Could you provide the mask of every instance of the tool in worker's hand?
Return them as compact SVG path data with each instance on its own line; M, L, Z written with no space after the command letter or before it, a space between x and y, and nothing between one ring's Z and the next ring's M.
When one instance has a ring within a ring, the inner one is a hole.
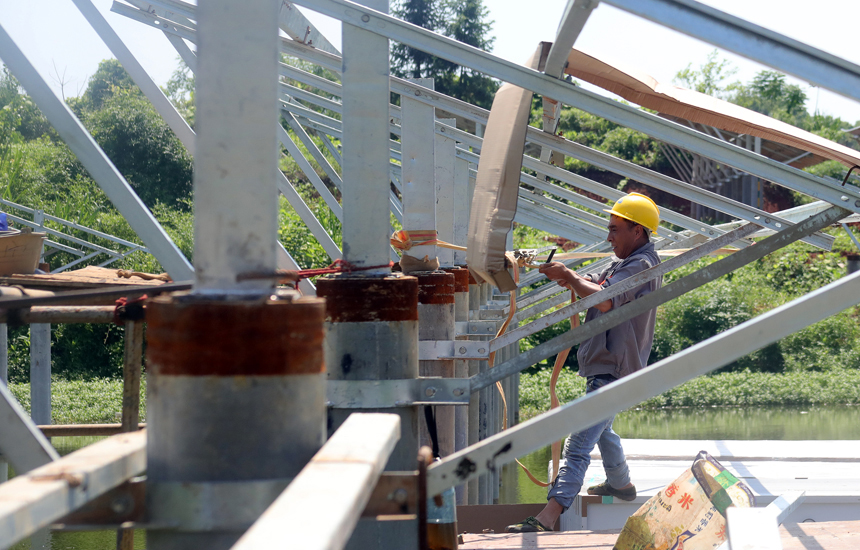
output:
M544 263L548 264L552 262L553 257L557 249L558 248L553 248L550 252L545 262Z

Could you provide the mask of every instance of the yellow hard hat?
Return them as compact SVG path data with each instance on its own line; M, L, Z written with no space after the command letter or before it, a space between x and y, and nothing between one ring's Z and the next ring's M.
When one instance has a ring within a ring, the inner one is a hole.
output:
M641 225L647 228L656 236L659 222L659 209L654 201L650 198L639 193L634 192L624 196L616 201L611 210L606 209L603 211L617 216Z

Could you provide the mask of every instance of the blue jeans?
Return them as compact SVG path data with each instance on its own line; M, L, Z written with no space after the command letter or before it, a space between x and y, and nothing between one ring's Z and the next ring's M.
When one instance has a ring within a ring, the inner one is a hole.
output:
M609 484L618 489L630 483L629 472L620 437L612 429L612 417L579 433L571 434L565 441L563 456L566 462L560 468L559 474L548 492L547 500L553 498L566 510L571 506L575 497L581 489L585 473L590 463L590 454L596 444L598 445ZM597 377L588 377L586 393L590 393L612 382L611 378Z

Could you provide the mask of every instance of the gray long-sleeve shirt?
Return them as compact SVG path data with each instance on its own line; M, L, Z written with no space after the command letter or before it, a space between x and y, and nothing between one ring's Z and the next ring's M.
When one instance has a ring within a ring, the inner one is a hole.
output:
M644 368L647 364L653 341L656 318L656 310L652 309L618 325L581 343L577 355L580 376L586 377L595 375L608 374L620 378ZM661 262L654 248L654 244L649 242L639 248L624 260L617 259L601 272L588 274L592 281L606 288ZM662 285L662 278L658 278L637 288L628 291L612 299L612 307L610 311L657 289ZM603 315L597 308L589 308L584 322L589 322Z

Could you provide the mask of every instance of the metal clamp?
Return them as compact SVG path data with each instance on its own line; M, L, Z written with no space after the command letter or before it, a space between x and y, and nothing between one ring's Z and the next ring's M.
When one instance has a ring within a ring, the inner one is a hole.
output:
M507 316L507 312L503 309L482 309L480 310L470 310L470 320L504 320Z
M498 323L495 321L461 321L455 323L456 336L485 336L483 335L495 336L498 329Z
M402 380L328 380L326 389L327 407L342 409L373 409L403 407L417 405L463 405L469 403L470 396L468 379L441 378L419 378Z
M484 360L488 359L490 348L488 342L482 341L454 340L456 341L419 341L419 360L426 361L461 359L471 359Z

